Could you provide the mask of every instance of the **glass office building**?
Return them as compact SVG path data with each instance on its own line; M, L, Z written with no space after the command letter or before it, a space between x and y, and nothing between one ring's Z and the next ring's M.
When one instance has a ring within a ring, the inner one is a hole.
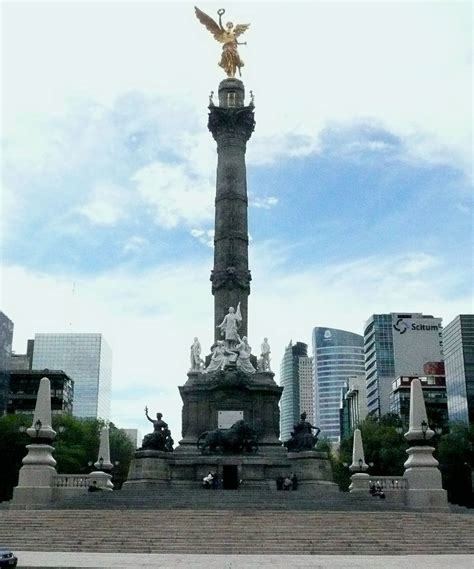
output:
M390 395L392 391L392 382L399 376L424 376L424 367L427 362L439 362L443 361L441 319L419 313L391 313L389 314L373 314L365 324L364 331L365 370L367 385L368 412L372 415L383 415L390 412Z
M389 399L392 386L392 382L395 378L395 370L392 329L392 318L391 314L374 314L365 325L364 334L365 368L368 410L369 414L385 414L389 412ZM385 401L386 407L382 406Z
M0 310L0 417L6 413L7 398L9 385L10 369L10 361L12 348L13 330L14 326L12 321L2 312Z
M474 423L474 315L458 315L451 323L447 325L443 332L443 342L445 361L446 384L448 411L450 421L459 421L467 424Z
M341 391L351 376L359 375L364 373L364 362L363 339L360 335L343 330L321 327L315 327L312 334L313 346L314 377L315 395L315 418L316 424L321 430L321 436L327 437L333 442L339 442L341 433L340 416Z
M35 334L32 369L36 370L49 369L62 370L74 380L74 396L73 415L79 417L92 417L110 420L112 365L112 353L109 346L101 334L86 333L78 334L73 333L69 334Z
M284 387L280 403L280 436L282 441L287 441L290 437L294 424L298 422L301 413L300 408L300 361L301 359L301 371L307 368L307 364L308 356L307 351L308 345L298 341L294 346L291 341L285 350L280 369L280 386Z

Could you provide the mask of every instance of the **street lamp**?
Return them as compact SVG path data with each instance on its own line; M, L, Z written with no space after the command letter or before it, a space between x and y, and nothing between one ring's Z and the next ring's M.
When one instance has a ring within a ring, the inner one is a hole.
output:
M403 427L399 426L400 427L396 427L396 431L398 435L401 435L403 432Z
M423 436L423 440L426 440L426 435L429 427L427 422L424 419L421 423L421 428Z
M38 419L34 424L34 428L36 432L36 438L39 438L39 436L42 426L42 422Z
M443 428L438 426L439 427L435 427L435 434L439 436L443 433Z

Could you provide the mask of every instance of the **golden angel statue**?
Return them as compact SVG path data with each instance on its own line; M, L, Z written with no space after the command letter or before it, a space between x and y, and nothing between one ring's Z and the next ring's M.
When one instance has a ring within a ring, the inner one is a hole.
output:
M200 22L212 33L216 40L223 44L222 56L218 66L223 68L228 77L234 78L238 68L239 76L241 76L241 68L245 65L240 57L237 47L239 45L246 45L246 42L238 42L237 38L249 28L250 24L239 24L235 26L232 22L227 22L225 28L222 23L222 17L225 12L225 9L219 9L217 13L219 17L219 24L209 16L195 6L195 13Z

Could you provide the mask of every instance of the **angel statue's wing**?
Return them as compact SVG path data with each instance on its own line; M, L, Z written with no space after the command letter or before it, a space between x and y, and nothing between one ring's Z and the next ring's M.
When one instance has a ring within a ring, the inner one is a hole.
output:
M196 16L199 20L213 35L218 41L221 41L222 35L222 30L215 20L214 20L195 6L195 12Z
M234 27L234 33L236 37L237 37L244 33L250 26L250 24L239 24Z

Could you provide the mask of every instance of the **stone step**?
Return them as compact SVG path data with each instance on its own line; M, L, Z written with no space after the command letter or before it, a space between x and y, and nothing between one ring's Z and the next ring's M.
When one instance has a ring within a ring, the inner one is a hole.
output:
M116 511L100 511L43 510L39 511L4 511L0 517L0 542L13 548L32 551L44 549L44 544L57 551L81 551L145 553L220 554L240 553L255 554L360 554L379 555L383 553L399 554L474 553L473 526L471 516L445 513L435 514L404 512L362 512L355 514L348 512L327 512L291 511L283 513L272 511L253 511L243 512L210 510L206 511L168 510L164 516L160 511L138 510Z

